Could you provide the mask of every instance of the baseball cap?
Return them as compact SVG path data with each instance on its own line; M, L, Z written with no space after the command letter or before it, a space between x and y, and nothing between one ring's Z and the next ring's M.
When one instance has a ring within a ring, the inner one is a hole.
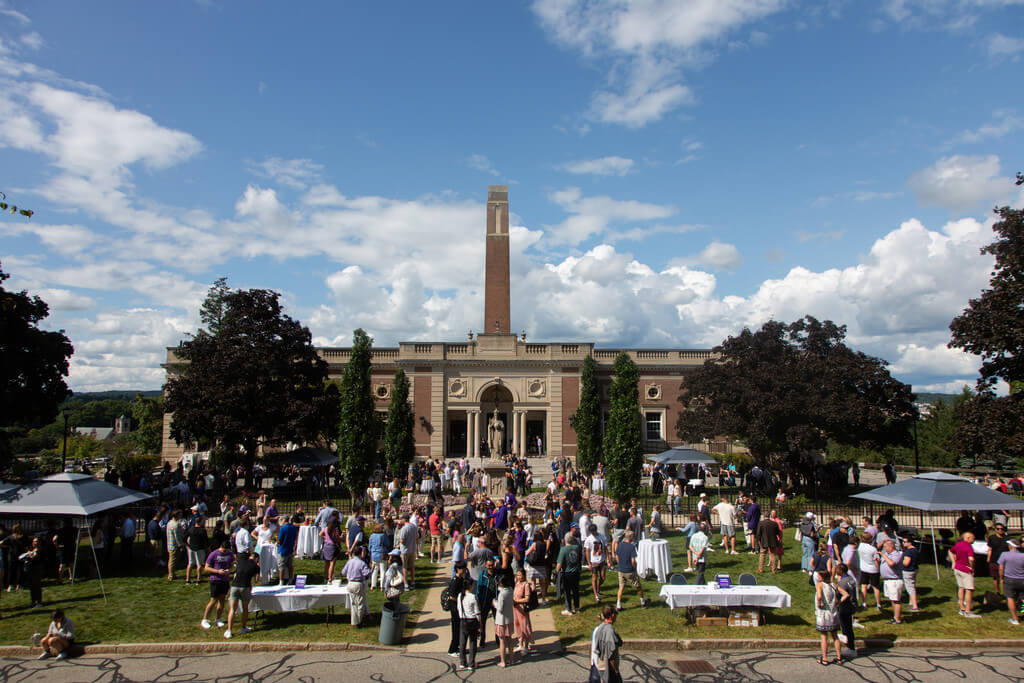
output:
M239 515L244 515L249 514L250 510L247 505L242 505L239 510Z
M814 513L810 511L808 511L805 516L806 516L807 519L814 519L815 517Z

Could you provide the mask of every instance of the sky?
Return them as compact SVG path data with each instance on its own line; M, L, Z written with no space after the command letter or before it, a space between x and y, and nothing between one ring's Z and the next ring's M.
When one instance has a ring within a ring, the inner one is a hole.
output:
M199 327L198 307L215 278L235 287L278 290L289 314L309 327L318 346L345 346L360 326L382 347L412 340L459 341L483 327L484 216L488 184L509 185L512 262L512 327L534 341L591 341L602 347L709 348L744 329L809 315L846 325L850 346L887 360L894 375L920 391L955 391L977 378L978 359L947 348L949 322L987 285L993 260L978 251L992 240L993 206L1024 203L1013 173L1024 169L1023 0L637 0L541 0L503 3L167 2L41 3L0 0L0 191L34 217L0 216L0 258L9 289L26 289L51 305L46 328L65 330L75 346L68 383L76 391L161 388L165 352Z

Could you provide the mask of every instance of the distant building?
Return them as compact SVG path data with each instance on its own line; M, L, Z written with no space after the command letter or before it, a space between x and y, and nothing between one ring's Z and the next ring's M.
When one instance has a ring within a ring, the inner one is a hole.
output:
M84 436L90 436L96 440L101 441L109 438L115 434L115 429L110 427L75 427L72 431L76 434Z
M501 422L500 449L522 455L575 456L577 445L570 418L579 405L581 367L586 356L592 355L598 364L598 382L605 419L607 415L613 363L620 350L625 350L640 367L639 391L644 450L654 453L681 442L675 438L675 425L680 409L678 398L685 383L685 375L712 357L709 349L636 349L598 348L587 342L534 343L511 332L509 207L507 186L489 186L486 214L484 330L462 342L420 341L401 342L397 347L373 347L372 390L379 413L387 413L395 370L403 367L411 382L410 399L414 406L416 451L419 457L480 457L495 433L490 424ZM330 378L340 378L350 354L350 348L320 348L318 354L330 364ZM171 413L164 413L163 459L177 461L188 448L169 437ZM173 347L167 350L167 372L177 361Z
M131 432L131 420L127 415L123 415L116 419L114 429L114 434L126 434Z

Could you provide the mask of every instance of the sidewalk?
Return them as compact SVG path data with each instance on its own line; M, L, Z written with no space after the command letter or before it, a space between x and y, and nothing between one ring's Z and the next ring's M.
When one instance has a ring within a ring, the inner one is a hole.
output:
M451 637L450 614L440 608L441 594L447 584L451 569L450 561L445 561L436 566L435 575L430 579L429 590L422 611L417 614L415 626L411 634L404 642L407 653L446 653ZM531 616L536 649L549 653L561 651L562 647L550 608L542 608L532 611ZM488 642L493 644L493 620L488 620ZM494 645L489 645L485 651L494 650Z

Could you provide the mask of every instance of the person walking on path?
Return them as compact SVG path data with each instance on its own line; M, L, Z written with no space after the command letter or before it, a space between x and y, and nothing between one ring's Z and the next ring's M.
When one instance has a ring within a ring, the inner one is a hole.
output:
M527 579L525 570L520 569L515 576L516 582L513 594L514 610L514 623L518 644L517 650L522 651L524 655L529 654L534 641L530 610L531 595L533 588Z
M457 606L460 623L460 643L459 650L460 670L474 670L476 666L476 654L480 625L480 612L475 593L475 584L468 582L464 582L463 591L457 600Z
M454 576L449 580L447 592L451 598L449 605L449 612L451 620L451 638L447 652L450 657L459 657L461 623L458 608L458 602L463 592L465 583L469 580L466 561L456 561L454 568Z
M636 589L640 598L640 605L642 609L648 605L644 596L641 584L636 572L637 552L633 542L633 535L628 531L618 545L616 555L618 563L617 567L619 577L616 610L622 610L621 603L623 591L627 584Z
M617 615L617 610L610 605L605 605L602 610L602 621L592 633L590 653L590 682L601 681L601 683L620 683L622 679L620 670L619 651L623 642L614 629L614 625Z
M565 541L557 557L556 571L561 572L562 589L565 602L565 609L561 613L565 616L570 616L579 612L580 599L579 590L579 584L582 557L581 548L574 534L570 532L565 535Z
M839 630L839 613L838 606L840 599L851 599L849 595L844 589L835 587L831 583L828 571L819 573L819 580L815 588L815 626L820 635L821 655L817 662L824 666L834 662L843 663L841 645L836 635ZM828 659L828 648L830 640L834 643L837 657L831 663Z
M507 576L503 574L497 577L497 595L493 602L495 617L494 629L499 651L499 659L498 666L502 668L509 666L513 663L512 641L514 621L513 590Z

